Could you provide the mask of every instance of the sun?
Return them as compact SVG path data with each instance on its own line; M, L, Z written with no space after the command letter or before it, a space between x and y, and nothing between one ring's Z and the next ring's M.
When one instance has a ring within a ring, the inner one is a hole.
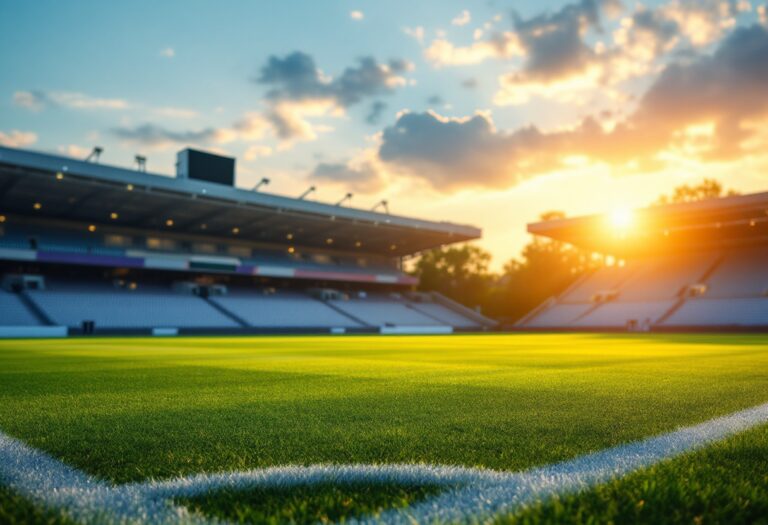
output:
M616 208L609 214L609 219L612 226L617 229L625 230L632 226L634 219L634 215L632 210L628 208Z

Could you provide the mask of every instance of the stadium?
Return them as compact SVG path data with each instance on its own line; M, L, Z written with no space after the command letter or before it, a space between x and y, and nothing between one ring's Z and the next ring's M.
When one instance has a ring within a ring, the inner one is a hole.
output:
M0 525L653 525L768 524L768 4L763 0L563 0L498 2L333 0L271 2L70 2L0 2L0 381Z
M190 149L179 152L176 178L4 147L0 151L2 291L2 394L0 449L0 517L11 523L192 523L434 522L577 522L581 514L599 520L682 521L693 512L728 521L736 514L748 522L763 512L765 455L752 455L766 445L765 340L758 332L768 327L765 253L766 193L642 209L623 217L591 216L530 224L529 232L612 256L610 264L589 272L529 313L504 335L496 321L439 294L415 291L416 279L403 271L403 258L434 247L479 238L479 229L266 194L232 187L234 160ZM744 490L759 490L738 513L731 506L746 497ZM695 483L699 491L687 493L680 483ZM671 508L681 509L674 519L662 518Z

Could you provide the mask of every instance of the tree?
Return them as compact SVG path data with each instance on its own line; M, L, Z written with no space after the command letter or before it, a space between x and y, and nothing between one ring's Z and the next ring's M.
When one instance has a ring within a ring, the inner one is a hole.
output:
M459 246L437 248L421 254L415 265L414 273L420 278L419 289L423 291L437 291L465 305L472 307L483 306L489 286L493 279L487 268L492 257L489 253L476 246L469 244L464 244Z
M725 191L721 183L714 179L704 178L700 183L693 185L682 185L675 187L670 195L662 195L656 200L654 204L659 205L679 203L694 202L718 197L738 195L737 191L730 189Z
M487 311L505 321L511 322L518 319L550 297L559 294L577 278L585 272L601 264L601 260L582 250L560 241L541 237L534 237L523 249L520 257L511 259L504 267L503 274L492 291ZM561 212L548 212L541 215L540 220L564 219L565 214Z

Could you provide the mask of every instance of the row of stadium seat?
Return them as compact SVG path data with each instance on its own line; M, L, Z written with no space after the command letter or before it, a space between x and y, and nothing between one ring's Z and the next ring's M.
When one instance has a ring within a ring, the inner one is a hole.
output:
M93 322L97 329L189 328L203 329L272 328L349 328L389 326L412 327L448 326L456 328L480 328L480 323L446 306L432 302L414 302L398 295L375 294L370 296L361 295L348 299L321 300L299 291L270 291L266 293L251 289L230 288L226 295L215 295L205 298L172 290L165 286L139 285L136 289L118 288L108 283L58 281L48 280L45 289L27 290L19 294L2 291L0 298L1 324L7 326L29 326L43 323L79 328L84 321Z
M8 292L0 289L0 326L36 326L42 324L40 320L33 313L18 294Z
M579 281L555 300L551 300L518 323L520 328L555 328L594 329L613 328L648 329L655 326L695 328L704 327L768 326L768 249L759 247L733 250L726 252L715 251L630 261L622 267L615 266L599 269Z

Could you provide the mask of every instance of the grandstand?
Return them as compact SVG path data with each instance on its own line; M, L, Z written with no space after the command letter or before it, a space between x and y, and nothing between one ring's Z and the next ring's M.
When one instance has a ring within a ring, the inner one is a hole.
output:
M494 326L494 321L438 295L414 293L416 279L402 271L404 258L441 245L478 238L481 231L471 226L422 220L234 188L234 160L188 150L180 153L176 178L36 152L0 147L0 335L29 335L97 333L174 333L347 332L444 333L456 330L481 330Z
M611 256L616 264L600 268L582 277L560 295L549 299L518 322L516 328L527 330L629 330L633 331L768 330L768 192L688 203L653 207L636 211L631 225L620 228L611 224L607 217L593 216L542 222L529 225L530 232L573 244L582 248Z

